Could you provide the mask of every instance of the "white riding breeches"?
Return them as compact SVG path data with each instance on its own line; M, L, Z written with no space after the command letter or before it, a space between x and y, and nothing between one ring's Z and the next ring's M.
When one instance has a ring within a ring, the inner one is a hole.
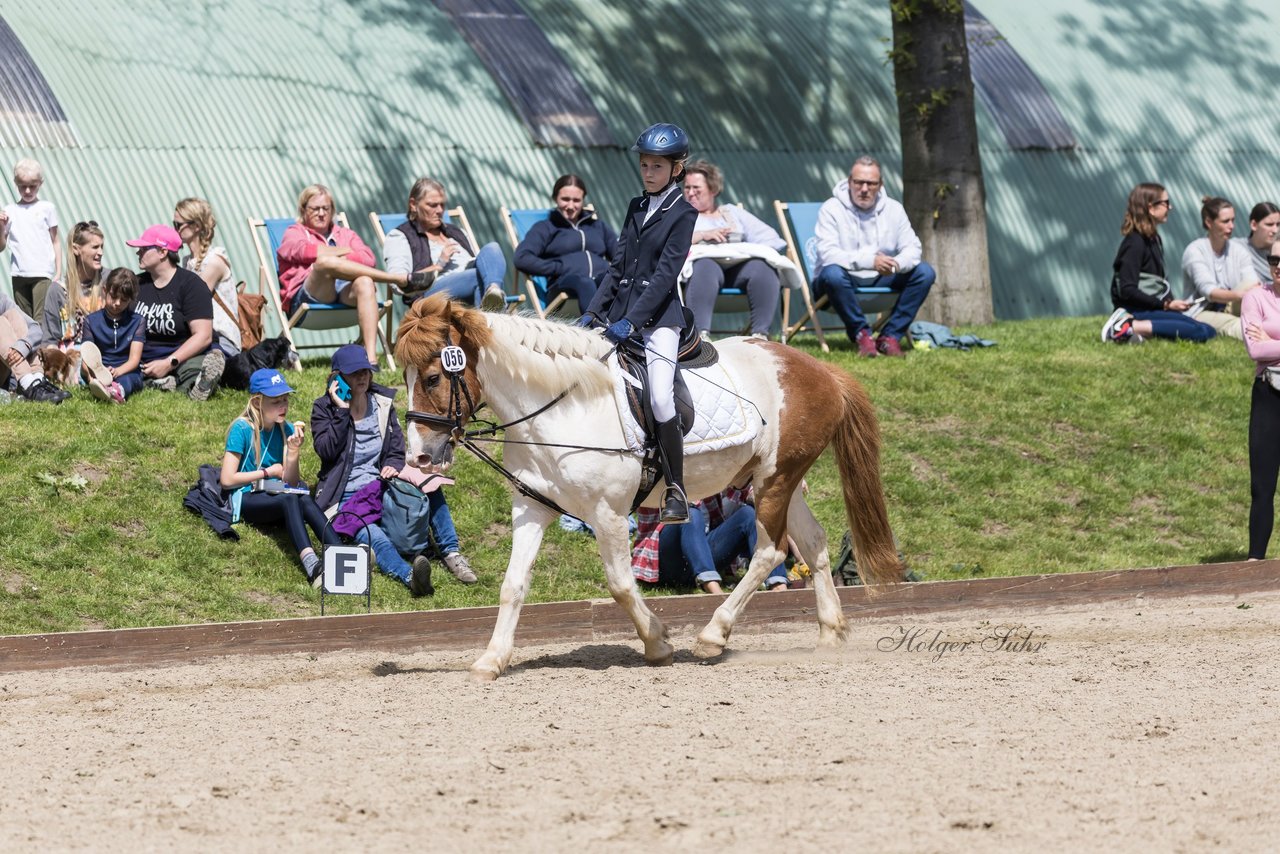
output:
M647 370L651 405L656 422L663 423L675 418L674 382L681 330L673 327L662 327L643 330L642 335L645 345Z

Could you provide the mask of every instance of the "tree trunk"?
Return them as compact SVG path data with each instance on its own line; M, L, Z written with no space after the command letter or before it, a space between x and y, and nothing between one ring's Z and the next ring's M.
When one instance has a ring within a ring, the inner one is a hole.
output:
M985 216L985 193L976 125L974 88L971 79L962 0L890 0L893 23L892 57L899 113L904 191L903 205L923 245L923 257L939 274L922 314L946 325L990 324L993 315Z

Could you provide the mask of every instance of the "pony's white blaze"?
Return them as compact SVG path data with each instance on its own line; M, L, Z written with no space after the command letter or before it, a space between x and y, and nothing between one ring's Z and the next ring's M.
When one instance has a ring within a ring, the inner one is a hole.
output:
M612 392L613 378L602 362L612 348L596 333L536 318L476 312L432 298L414 303L400 330L411 409L418 409L414 390L419 369L410 353L439 353L446 320L457 343L472 344L476 380L497 421L511 422L533 413L569 388L560 402L507 430L507 440L574 446L570 448L511 443L504 446L503 463L525 484L594 527L610 592L633 620L650 664L668 664L673 657L664 626L648 608L632 577L626 517L640 478L641 460L624 448L624 435ZM869 581L887 581L899 572L880 482L878 430L869 400L853 378L790 348L735 339L717 345L723 365L760 413L763 423L751 443L690 456L685 463L686 488L690 497L714 495L730 484L754 483L759 541L745 578L698 637L695 654L712 656L723 650L737 617L768 571L782 559L789 530L817 577L829 568L825 537L799 491L801 480L818 455L833 442L858 561ZM513 543L492 640L471 671L479 678L494 678L510 665L515 628L544 530L556 513L517 492L513 500ZM821 644L839 642L847 629L829 574L815 585ZM410 454L422 453L418 429L412 429L409 442Z

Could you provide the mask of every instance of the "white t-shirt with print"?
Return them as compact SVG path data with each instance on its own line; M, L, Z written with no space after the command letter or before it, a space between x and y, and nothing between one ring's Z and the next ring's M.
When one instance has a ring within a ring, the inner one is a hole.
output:
M51 201L38 200L30 204L12 203L5 205L4 211L9 218L8 231L8 246L11 251L11 276L52 278L55 271L55 251L49 230L58 226L57 213Z

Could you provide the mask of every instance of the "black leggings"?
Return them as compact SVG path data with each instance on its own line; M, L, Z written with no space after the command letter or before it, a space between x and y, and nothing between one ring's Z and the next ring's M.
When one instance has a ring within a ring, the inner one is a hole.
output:
M299 553L312 546L305 526L309 525L319 539L326 544L337 544L340 540L328 525L325 515L310 495L288 494L272 494L260 492L250 492L243 494L240 515L242 520L259 527L276 527L283 521L294 548Z
M1249 516L1249 558L1264 559L1273 527L1274 515L1274 499L1280 467L1280 393L1260 378L1253 383L1248 437L1250 473L1251 501Z

